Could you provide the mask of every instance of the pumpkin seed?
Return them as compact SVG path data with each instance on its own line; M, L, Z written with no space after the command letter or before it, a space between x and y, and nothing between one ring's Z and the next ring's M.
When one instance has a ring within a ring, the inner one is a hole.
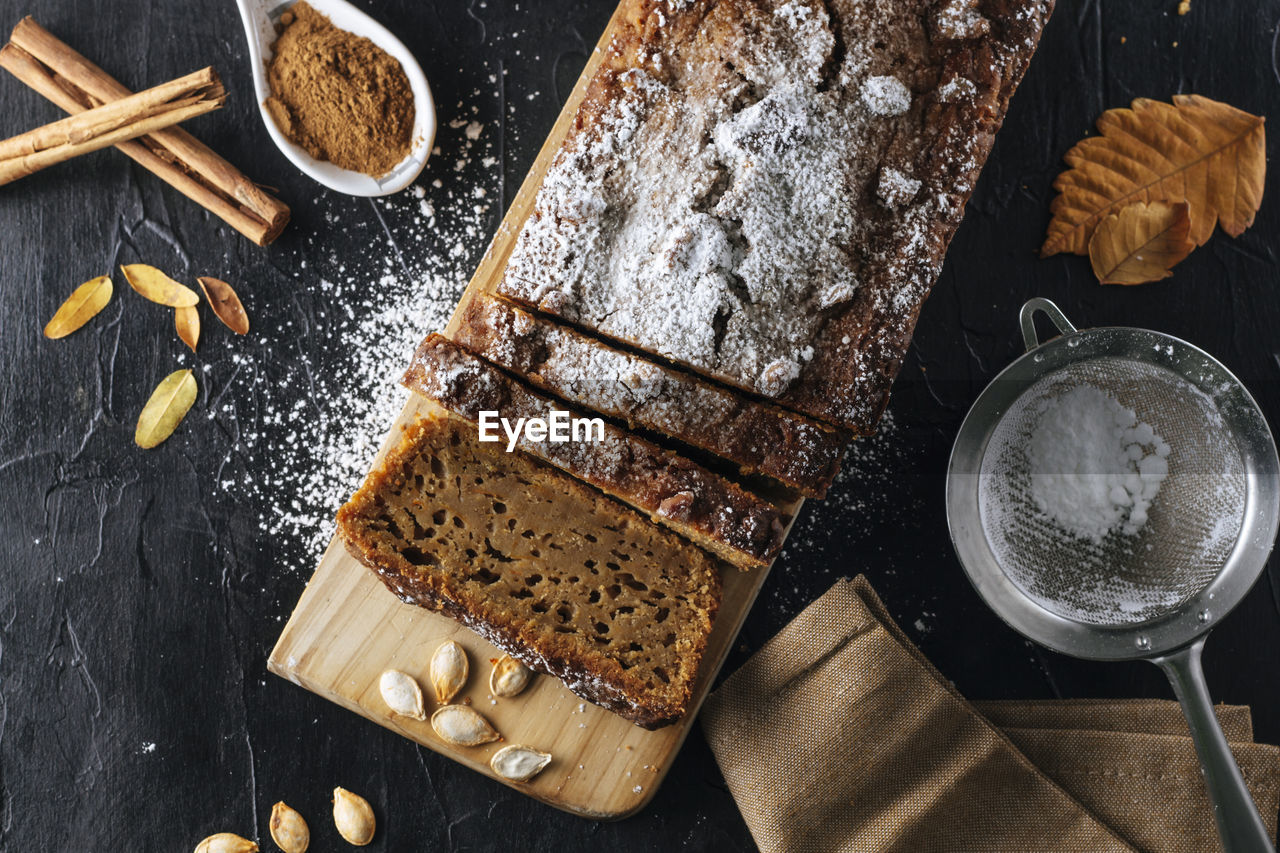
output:
M249 330L249 321L244 307L234 289L226 281L202 275L198 280L211 307L218 318L236 334L245 335Z
M455 641L447 640L436 649L430 662L430 676L439 704L447 704L463 688L469 673L469 663L464 649Z
M155 267L144 264L131 264L120 267L126 279L134 290L149 300L172 307L195 307L199 302L199 295L193 290L175 281Z
M341 837L349 843L356 846L365 846L372 841L375 831L375 817L370 804L362 797L337 786L334 790L333 813L335 825Z
M269 826L271 837L283 853L304 853L308 849L310 840L309 827L302 815L281 800L273 806Z
M140 448L148 449L156 447L170 436L194 403L197 395L197 385L191 369L184 369L173 372L162 381L153 392L140 414L135 433L135 441Z
M194 853L256 853L260 849L256 843L233 833L217 833L202 840L196 847Z
M494 664L490 679L490 691L494 696L507 698L515 696L522 692L528 684L532 675L532 670L519 661L509 655L504 655Z
M196 348L200 333L200 319L198 309L194 307L177 307L175 311L175 326L178 336L194 352Z
M51 339L57 339L67 336L81 327L100 312L109 302L113 294L113 285L109 276L99 276L83 283L63 302L43 330L45 336Z
M432 727L441 738L452 744L463 746L475 746L499 740L500 736L487 719L467 705L446 705L435 712L431 718Z
M417 680L401 671L392 669L386 671L381 675L379 685L381 696L389 708L396 714L418 720L426 720L423 694Z
M496 751L490 761L490 767L501 777L512 781L521 782L527 781L537 774L550 763L552 756L523 745L509 745Z

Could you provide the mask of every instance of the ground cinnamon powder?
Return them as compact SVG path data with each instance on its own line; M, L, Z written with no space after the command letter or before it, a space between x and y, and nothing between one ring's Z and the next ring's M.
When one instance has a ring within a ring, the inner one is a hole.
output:
M410 153L415 112L412 90L399 62L369 40L333 26L329 19L304 2L298 2L280 17L282 28L272 48L274 55L267 70L272 95L265 101L268 110L285 136L317 159L330 161L337 166L381 178Z

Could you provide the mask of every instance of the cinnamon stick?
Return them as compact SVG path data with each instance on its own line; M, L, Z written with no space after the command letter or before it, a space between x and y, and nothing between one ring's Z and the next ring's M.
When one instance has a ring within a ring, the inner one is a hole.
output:
M119 150L262 246L275 239L289 219L289 208L253 183L231 164L182 129L173 127L115 145ZM69 113L77 113L131 94L128 89L27 17L14 28L10 43L0 49L0 66Z
M0 140L0 186L75 156L97 150L162 129L192 117L217 109L225 103L226 91L212 68L206 68L136 94L94 108L5 140Z

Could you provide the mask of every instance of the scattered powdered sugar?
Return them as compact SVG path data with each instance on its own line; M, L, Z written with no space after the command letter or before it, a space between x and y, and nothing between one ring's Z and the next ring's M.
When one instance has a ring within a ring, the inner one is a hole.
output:
M247 381L253 400L223 398L211 402L211 416L234 424L244 477L220 478L220 488L255 505L262 532L280 543L278 558L288 569L309 573L333 533L335 511L358 486L409 394L398 381L420 339L444 326L479 259L492 225L491 206L499 188L497 170L472 163L488 156L499 143L474 116L475 108L464 111L461 117L440 127L432 160L417 184L398 195L365 201L323 194L306 213L324 220L316 234L276 266L290 269L298 290L284 319L274 318L277 328L261 331L263 342L284 355L267 363L246 354L234 357L238 381ZM324 232L344 231L342 255L321 248Z
M812 6L800 0L792 0L781 5L774 10L774 16L786 25L781 30L789 39L793 48L801 55L799 61L787 63L794 69L799 69L809 84L820 85L823 81L822 69L835 45L834 35L831 30L829 16L824 8ZM785 67L771 72L768 76L777 79L785 78L789 69ZM778 56L779 61L784 61L784 56Z
M1128 535L1135 535L1147 521L1147 512L1169 470L1167 459L1172 449L1147 423L1139 420L1134 411L1123 406L1113 396L1091 385L1078 385L1049 402L1031 436L1028 451L1032 495L1039 510L1072 535L1098 542L1118 529Z
M766 582L769 586L761 596L762 608L779 627L812 601L815 589L825 589L838 578L862 572L874 573L892 586L905 586L911 592L896 602L933 606L938 588L930 584L898 584L899 567L913 565L909 557L919 545L918 537L903 534L903 530L918 530L915 521L934 518L930 494L937 489L936 453L930 452L914 422L895 416L892 402L875 435L852 440L840 470L824 501L806 501L787 538L782 556ZM858 543L852 552L848 543Z

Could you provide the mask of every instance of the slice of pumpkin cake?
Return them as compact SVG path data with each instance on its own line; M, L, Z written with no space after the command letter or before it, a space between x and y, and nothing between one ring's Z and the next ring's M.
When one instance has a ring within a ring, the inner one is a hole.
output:
M403 600L450 616L533 669L559 678L576 694L650 729L671 723L685 714L721 595L720 573L713 557L631 509L525 453L480 441L475 426L459 419L442 415L413 423L338 514L338 533L348 550Z
M677 452L659 446L631 432L600 420L599 431L591 440L538 440L523 431L514 445L618 499L743 570L766 568L776 557L782 546L787 518L778 506L756 493ZM480 424L487 411L510 422L547 421L559 410L571 421L582 421L577 412L538 392L491 363L436 333L421 343L402 381L406 386L458 416ZM507 427L487 435L500 441Z

